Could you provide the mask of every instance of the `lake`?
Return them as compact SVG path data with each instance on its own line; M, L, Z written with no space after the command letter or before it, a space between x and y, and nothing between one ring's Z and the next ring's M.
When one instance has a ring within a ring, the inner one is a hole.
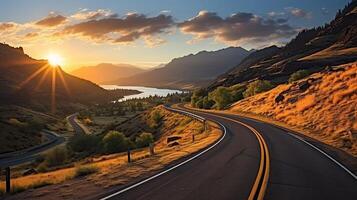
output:
M162 89L149 87L133 86L127 86L109 85L99 85L103 88L107 90L120 89L126 89L137 90L143 93L137 94L125 96L121 99L118 101L123 101L136 98L143 98L156 95L162 97L166 96L169 94L177 93L181 93L184 92L180 90L166 89Z

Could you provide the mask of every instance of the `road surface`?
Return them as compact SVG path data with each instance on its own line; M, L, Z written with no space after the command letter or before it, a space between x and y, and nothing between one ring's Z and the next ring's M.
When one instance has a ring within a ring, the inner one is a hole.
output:
M252 190L262 166L267 165L268 169L262 170L262 174L268 171L267 187L264 191L264 196L259 199L282 200L302 199L307 200L325 199L323 200L334 199L357 200L357 179L343 169L320 152L289 134L285 131L269 124L233 115L205 113L191 110L189 111L210 120L214 120L225 126L227 130L226 135L219 144L199 157L156 178L124 192L120 193L124 188L120 188L102 197L106 199L127 199L174 200L183 199L187 200L204 199L217 199L221 200L232 199L258 199L257 193L251 196ZM253 131L257 131L262 137L268 148L268 161L261 162L263 152L261 144ZM264 183L260 182L257 188L261 188ZM187 110L185 107L180 110Z
M78 134L85 134L85 132L81 126L75 121L77 120L75 120L78 115L78 113L75 113L67 117L67 119L70 124L73 128L75 133Z

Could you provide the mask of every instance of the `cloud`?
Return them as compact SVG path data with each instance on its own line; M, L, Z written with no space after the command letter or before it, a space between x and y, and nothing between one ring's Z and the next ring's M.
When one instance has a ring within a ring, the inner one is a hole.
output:
M323 15L328 15L329 14L329 10L327 8L323 7L322 9L321 7L321 11Z
M51 14L46 17L36 22L35 24L40 26L51 27L59 25L65 22L67 18L61 15L57 15L52 13L49 13Z
M4 23L0 23L0 32L8 31L13 29L17 26L16 25L15 23L7 22L2 22Z
M285 16L285 12L279 12L271 11L273 12L269 12L268 15L268 16L273 17L280 17Z
M261 43L270 39L288 38L297 33L296 30L288 24L286 19L266 19L250 13L239 12L225 18L219 17L216 12L200 11L197 16L178 24L178 26L183 33L194 35L194 40L199 40L207 38L213 38L216 40L226 43L231 43L240 44L250 41Z
M88 9L82 9L70 17L79 20L92 20L101 18L112 17L116 17L117 15L113 13L109 10L103 9L99 9L95 11L88 11Z
M39 36L39 33L35 32L29 32L31 33L27 33L24 37L27 39L31 39L35 37Z
M171 16L167 15L161 14L155 17L148 17L145 15L134 13L129 13L124 18L120 18L113 16L106 18L91 20L67 26L61 31L56 35L80 35L98 41L109 41L113 43L130 43L142 37L145 38L151 38L156 35L162 33L167 32L169 28L173 27L175 24Z
M310 18L312 17L311 13L299 8L289 7L285 9L288 10L290 14L296 17L309 19Z

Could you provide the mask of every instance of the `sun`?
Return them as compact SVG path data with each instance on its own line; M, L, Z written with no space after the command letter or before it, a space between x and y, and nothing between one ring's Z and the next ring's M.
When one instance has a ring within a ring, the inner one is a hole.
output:
M47 58L49 62L49 64L53 67L55 67L63 65L63 60L61 56L60 55L51 53L51 54L48 55Z

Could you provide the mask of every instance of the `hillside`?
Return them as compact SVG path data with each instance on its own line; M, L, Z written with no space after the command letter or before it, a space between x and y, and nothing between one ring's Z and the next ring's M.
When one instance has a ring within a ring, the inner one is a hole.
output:
M285 83L291 74L299 70L305 69L311 72L319 72L327 66L339 65L351 62L357 60L357 1L353 1L337 14L336 18L324 26L301 31L291 42L289 42L286 46L279 48L273 46L254 52L235 67L225 74L220 76L208 86L209 92L219 86L231 86L240 83L248 82L255 79L268 80L276 84Z
M252 113L265 116L292 126L301 128L308 132L310 136L357 156L357 115L356 111L357 105L357 63L341 65L339 67L313 74L305 79L289 84L283 84L267 92L250 97L237 102L230 109L230 111L237 112Z
M129 77L120 79L112 83L120 85L133 85L157 87L164 88L168 88L191 89L206 85L213 80L219 75L236 65L250 53L246 50L239 47L230 47L228 48L210 52L206 51L202 51L196 54L192 54L182 57L174 59L163 67Z
M51 106L51 101L55 103L59 111L63 113L69 112L73 112L73 108L70 106L78 103L85 104L96 103L119 98L126 92L131 93L136 93L136 91L116 91L110 92L103 89L97 85L91 82L68 74L59 67L54 68L49 65L46 60L35 60L26 55L21 47L17 48L14 48L6 44L0 44L0 96L1 94L0 104L5 105L9 104L20 105L42 111L48 111ZM51 87L53 83L56 87Z
M71 72L70 73L75 76L91 81L98 84L109 82L122 78L134 75L140 73L144 72L146 71L142 69L128 64L118 64L102 63L95 66L83 67L82 67Z
M16 151L28 148L33 146L38 145L43 142L47 138L42 136L39 132L44 128L61 133L66 130L66 126L60 119L53 116L38 112L32 111L32 110L17 106L0 106L0 133L1 137L0 144L0 154L8 152Z

